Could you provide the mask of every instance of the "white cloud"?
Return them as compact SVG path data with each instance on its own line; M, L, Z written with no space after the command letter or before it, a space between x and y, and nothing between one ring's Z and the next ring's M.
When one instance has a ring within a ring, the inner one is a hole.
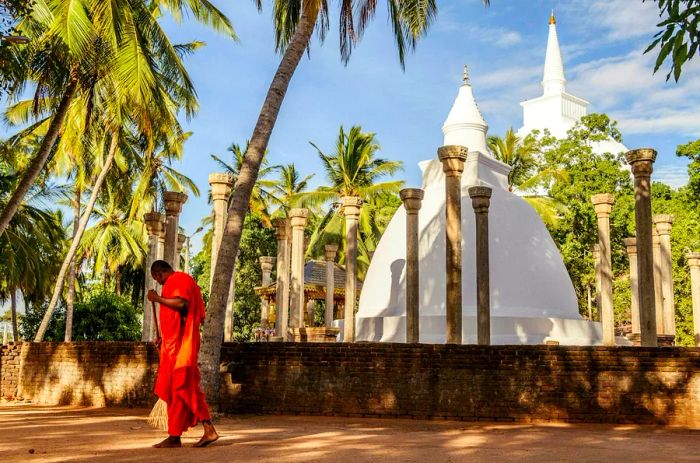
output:
M664 133L674 133L695 136L700 135L700 119L694 116L700 103L700 62L687 63L680 83L666 82L664 73L652 74L655 56L651 54L643 55L641 49L627 54L599 59L580 64L572 68L570 73L572 77L569 87L571 92L592 102L592 110L598 112L606 112L619 121L623 134Z
M655 167L653 175L654 181L658 181L666 184L674 188L678 188L687 185L689 177L688 178L687 168L683 166L673 165L662 165L664 166Z
M598 38L609 41L625 40L651 36L655 33L656 25L660 21L657 4L651 1L633 0L574 0L562 5L562 10L571 17L579 19L572 25L580 30L597 35L601 28L604 34Z

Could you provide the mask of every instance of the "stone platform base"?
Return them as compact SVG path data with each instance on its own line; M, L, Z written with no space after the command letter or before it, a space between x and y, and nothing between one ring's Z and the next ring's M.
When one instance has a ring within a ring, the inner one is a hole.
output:
M675 335L657 335L657 347L671 347L675 346ZM641 333L628 333L625 337L636 346L641 346Z
M535 345L556 341L561 345L602 345L602 328L600 323L580 319L518 317L504 317L491 316L491 345L520 345L524 344ZM356 324L356 341L405 343L405 316L390 316L388 317L358 318ZM420 343L433 344L444 344L446 340L445 316L420 316ZM475 316L462 316L462 344L477 344L476 328L477 324ZM615 340L618 345L632 345L625 339L620 337ZM335 320L334 325L342 329L343 320ZM342 342L342 330L338 340Z
M336 342L340 330L337 328L315 327L306 327L304 328L290 328L288 332L289 332L291 342Z

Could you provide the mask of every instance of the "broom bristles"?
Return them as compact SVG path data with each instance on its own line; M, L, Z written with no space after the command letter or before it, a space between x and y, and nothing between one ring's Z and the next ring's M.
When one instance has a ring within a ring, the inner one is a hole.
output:
M168 431L168 422L167 407L167 403L161 399L158 400L151 411L147 420L148 424L154 428L164 431Z

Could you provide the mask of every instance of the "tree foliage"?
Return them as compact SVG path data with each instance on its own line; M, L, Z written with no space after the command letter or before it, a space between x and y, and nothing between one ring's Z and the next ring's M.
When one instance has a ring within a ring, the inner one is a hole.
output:
M656 25L661 29L644 53L646 53L658 47L659 51L654 69L655 74L665 62L671 60L670 69L666 77L668 81L672 75L677 83L681 75L683 66L697 54L700 43L700 0L652 0L658 4L659 15L663 20Z

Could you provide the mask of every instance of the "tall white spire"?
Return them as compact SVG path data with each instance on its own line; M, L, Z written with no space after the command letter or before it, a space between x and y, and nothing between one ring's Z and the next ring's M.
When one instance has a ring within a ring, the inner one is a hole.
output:
M486 145L486 135L488 126L481 113L475 100L469 78L467 66L465 64L463 74L463 83L460 89L442 129L444 136L444 145L460 145L465 146L471 151L479 151L485 154L489 154Z
M566 80L564 76L564 70L556 28L556 20L552 11L549 22L549 32L542 85L544 90L545 95L564 93Z

